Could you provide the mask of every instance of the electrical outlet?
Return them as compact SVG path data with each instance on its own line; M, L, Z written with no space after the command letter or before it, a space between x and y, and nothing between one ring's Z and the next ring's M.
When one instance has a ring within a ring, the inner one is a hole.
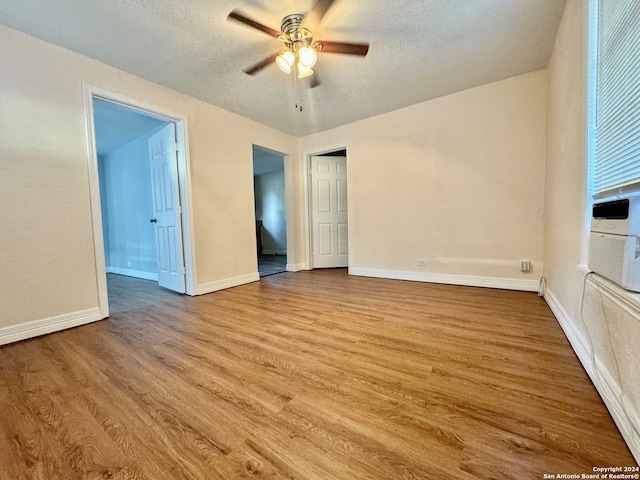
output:
M527 260L523 260L525 261L521 261L520 271L524 273L532 272L531 271L531 262Z
M420 266L427 266L427 262L426 259L420 258L418 258L417 261L417 265Z

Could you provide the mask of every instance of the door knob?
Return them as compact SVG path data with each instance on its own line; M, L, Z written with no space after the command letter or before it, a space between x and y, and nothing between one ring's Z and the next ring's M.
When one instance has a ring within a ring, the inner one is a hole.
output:
M151 223L156 223L157 221L157 219L155 218L153 218L149 220Z

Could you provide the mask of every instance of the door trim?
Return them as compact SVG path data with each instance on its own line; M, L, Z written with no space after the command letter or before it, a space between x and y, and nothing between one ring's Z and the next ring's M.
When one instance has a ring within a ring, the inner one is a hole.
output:
M83 84L83 98L85 117L85 132L86 136L90 202L98 301L98 305L103 319L109 316L104 249L98 166L93 107L94 98L116 103L150 116L174 123L176 128L176 140L178 144L178 180L180 191L180 198L182 209L182 225L183 251L186 274L186 294L195 295L194 283L195 275L195 251L193 247L193 207L191 197L191 179L188 144L186 140L188 136L187 116L133 99L120 94L87 84Z
M304 163L304 180L305 202L304 214L305 218L304 225L307 249L306 254L306 270L314 270L313 255L314 242L313 235L312 216L311 212L312 206L312 199L311 164L311 157L323 155L346 150L347 172L347 200L349 207L347 217L348 227L348 250L349 252L348 267L349 271L351 267L352 238L351 225L351 192L352 188L351 181L349 153L348 145L340 144L329 148L303 153Z

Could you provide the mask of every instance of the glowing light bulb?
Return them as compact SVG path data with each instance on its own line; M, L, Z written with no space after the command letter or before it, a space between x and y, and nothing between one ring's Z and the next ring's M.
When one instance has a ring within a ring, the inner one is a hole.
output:
M276 56L276 62L279 68L285 73L290 73L295 61L295 55L290 51L286 51Z
M299 63L303 66L309 68L313 67L317 60L317 53L315 49L310 47L305 46L298 50L298 55Z
M297 65L298 69L298 78L304 78L314 74L314 70L313 70L309 67L307 67L300 62L299 61Z

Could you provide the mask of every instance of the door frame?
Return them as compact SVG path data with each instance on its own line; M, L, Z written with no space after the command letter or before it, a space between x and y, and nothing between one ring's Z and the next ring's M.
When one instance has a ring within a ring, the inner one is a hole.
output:
M187 295L195 295L194 283L195 275L195 251L193 247L193 233L190 165L187 139L188 135L187 117L154 105L148 104L126 96L94 86L83 84L83 99L85 115L85 132L87 140L87 151L89 182L89 189L96 275L98 294L98 304L102 318L109 317L105 259L99 177L93 106L94 98L114 103L149 116L173 123L176 129L178 180L182 213L183 258L185 267L185 289Z
M332 147L304 154L304 168L305 214L305 232L307 248L306 257L306 262L307 270L314 270L313 255L314 241L312 219L312 199L313 192L312 188L311 175L312 170L311 165L311 157L329 154L341 151L346 151L347 171L347 201L349 206L347 215L348 231L348 269L350 272L351 266L352 239L351 230L351 177L350 172L349 149L347 145L343 144L339 144Z

